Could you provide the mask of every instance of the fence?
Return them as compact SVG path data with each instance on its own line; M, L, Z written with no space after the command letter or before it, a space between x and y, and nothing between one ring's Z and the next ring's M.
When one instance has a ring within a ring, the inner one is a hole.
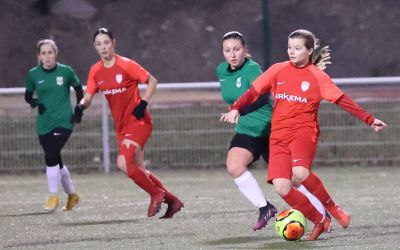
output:
M151 109L154 125L153 135L146 146L146 164L152 167L204 167L223 167L233 127L219 122L220 113L227 110L227 105L220 100L218 82L202 83L160 84L152 100ZM360 78L334 79L337 84L351 97L367 110L389 124L389 128L381 133L375 133L368 127L336 106L322 102L319 113L321 135L315 164L322 165L399 165L400 139L400 77L385 77L381 78ZM32 110L23 100L24 88L0 89L0 172L43 171L43 153L35 133L35 122L36 110ZM75 127L74 132L63 151L63 160L72 168L83 170L95 170L108 172L114 168L117 150L111 117L108 113L107 105L103 96L98 94L91 108L85 111L83 122Z

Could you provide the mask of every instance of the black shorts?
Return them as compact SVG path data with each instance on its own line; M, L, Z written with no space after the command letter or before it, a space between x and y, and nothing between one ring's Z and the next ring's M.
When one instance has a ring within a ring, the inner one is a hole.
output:
M65 128L57 127L50 132L46 134L42 135L39 135L39 140L40 144L43 148L46 154L49 153L60 153L63 147L69 138L72 133L72 130Z
M243 148L251 152L253 156L253 161L257 161L260 158L261 154L263 158L268 164L269 154L269 138L268 136L262 137L254 137L247 135L236 133L233 137L231 141L229 149L233 148L231 147L236 147Z

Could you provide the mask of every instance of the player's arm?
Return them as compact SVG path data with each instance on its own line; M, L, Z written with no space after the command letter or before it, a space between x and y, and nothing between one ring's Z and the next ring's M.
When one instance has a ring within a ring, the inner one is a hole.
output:
M75 123L79 123L82 121L83 111L89 107L90 106L94 96L94 94L89 93L85 93L85 94L78 104L75 106L73 115L71 119L71 122ZM78 101L78 96L77 99Z
M132 112L132 116L133 115L138 119L140 119L144 117L145 115L146 108L148 104L156 89L157 83L157 79L153 76L150 73L146 81L147 85L144 95L141 99L140 103L136 106Z
M348 112L362 121L369 126L371 126L376 132L382 129L388 125L384 123L384 122L378 119L377 119L372 115L366 111L357 104L350 98L345 94L343 92L343 95L335 102L339 107Z
M150 74L149 75L147 81L146 80L147 86L145 92L142 98L142 100L146 100L144 101L149 102L154 93L156 89L157 85L158 82L156 78Z
M46 106L45 108L44 104L40 103L38 99L37 98L33 98L34 92L27 89L26 89L25 93L25 97L24 98L27 103L30 104L31 108L35 108L38 107L38 111L40 115L44 113L46 110Z
M270 103L271 99L270 98L270 93L266 93L261 95L260 95L256 101L242 108L239 112L241 116L246 115L257 110L262 107ZM255 80L263 73L260 67L258 66L252 65L248 70L246 73L246 77L250 83L252 85Z

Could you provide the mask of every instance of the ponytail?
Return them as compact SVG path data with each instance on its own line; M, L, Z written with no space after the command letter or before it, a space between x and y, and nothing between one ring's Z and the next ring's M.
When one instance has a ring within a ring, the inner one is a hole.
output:
M326 46L322 48L317 52L314 49L314 52L312 56L312 63L317 67L322 70L326 69L328 64L331 64L331 60L330 62L331 56L330 58L331 51L329 47L330 46Z

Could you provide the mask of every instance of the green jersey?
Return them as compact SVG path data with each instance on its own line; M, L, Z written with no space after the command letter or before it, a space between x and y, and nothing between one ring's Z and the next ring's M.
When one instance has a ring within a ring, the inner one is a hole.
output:
M243 93L251 87L252 83L262 72L260 65L251 59L246 59L244 63L240 68L231 71L229 64L226 62L221 63L217 68L216 72L219 79L222 98L230 105L234 103ZM242 116L241 115L237 124L234 130L238 133L256 137L268 136L270 132L270 126L272 107L271 101L270 103L252 112Z
M72 111L70 97L70 87L80 86L79 80L73 69L69 66L57 63L55 69L47 70L40 66L35 67L30 70L25 81L26 90L35 92L39 103L42 103L46 109L44 113L37 116L36 123L36 132L40 135L47 134L57 127L61 127L73 130L73 124L71 121Z

